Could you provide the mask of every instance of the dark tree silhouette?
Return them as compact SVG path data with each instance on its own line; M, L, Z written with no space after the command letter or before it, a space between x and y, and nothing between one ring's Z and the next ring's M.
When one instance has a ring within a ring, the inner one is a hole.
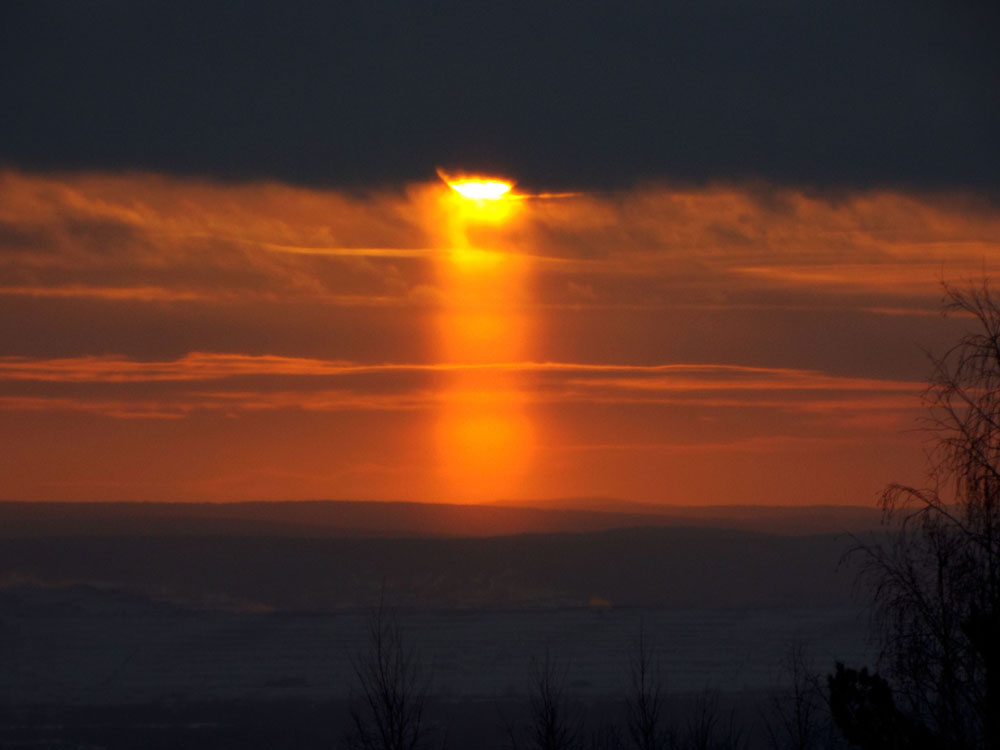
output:
M368 623L368 639L367 650L355 659L354 668L357 690L350 711L352 730L346 743L353 750L417 750L425 745L426 734L422 716L429 682L423 676L415 653L404 643L398 621L393 613L381 602Z
M862 556L862 580L870 586L875 626L881 642L881 667L896 695L894 707L930 730L939 748L1000 748L1000 473L1000 309L986 281L962 289L946 286L946 311L969 319L974 327L941 357L932 357L933 373L923 398L928 408L927 425L932 438L927 488L890 484L879 500L892 531L884 541L860 546L854 551ZM871 709L890 710L873 675L863 685L860 673L854 680Z
M717 690L705 689L695 697L687 713L683 740L678 745L686 750L740 750L746 747L747 741L742 727L736 721L735 709L731 709L726 717L722 715L719 703L719 694Z
M887 681L876 673L869 673L865 667L859 671L846 668L837 662L835 674L828 676L831 712L846 741L853 747L863 750L935 750L937 742L924 725L916 721L897 709L890 686Z
M624 735L621 731L618 726L613 723L608 723L600 728L591 731L589 742L587 746L590 750L624 750L628 747Z
M580 746L580 734L579 721L575 720L565 698L565 669L562 670L547 650L541 661L533 660L531 671L534 690L530 700L530 709L532 728L532 746L538 750L565 750Z

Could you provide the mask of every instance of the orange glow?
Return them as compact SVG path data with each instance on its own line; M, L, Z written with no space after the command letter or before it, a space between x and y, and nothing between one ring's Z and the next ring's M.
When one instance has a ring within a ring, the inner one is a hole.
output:
M492 500L517 492L529 465L533 431L531 421L515 388L477 392L475 381L467 379L456 379L449 398L446 402L437 426L437 440L441 454L440 473L453 500Z
M30 174L0 169L0 320L10 323L0 359L0 469L6 496L30 499L235 499L335 497L463 501L605 495L658 503L851 502L874 495L888 478L905 478L910 445L921 466L920 437L911 431L926 367L916 345L938 352L965 323L939 317L940 281L1000 274L1000 211L973 196L875 191L846 193L833 199L789 188L655 186L556 200L513 187L498 200L468 199L436 177L407 189L359 194L267 183L219 183L148 174Z

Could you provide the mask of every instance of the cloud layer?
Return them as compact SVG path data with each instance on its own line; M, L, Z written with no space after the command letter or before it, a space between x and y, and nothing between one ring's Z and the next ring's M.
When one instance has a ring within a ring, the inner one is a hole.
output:
M347 193L262 182L231 184L147 174L5 172L0 173L0 437L8 496L29 498L224 499L255 497L355 497L453 500L605 494L674 502L866 502L887 480L920 478L919 394L927 368L922 349L952 341L964 322L937 316L941 279L955 282L995 270L1000 254L1000 218L992 204L965 193L862 191L828 195L781 187L718 185L698 189L657 185L623 191L537 199L523 190L500 217L480 215L439 183L417 183L396 191ZM475 467L475 491L461 466Z

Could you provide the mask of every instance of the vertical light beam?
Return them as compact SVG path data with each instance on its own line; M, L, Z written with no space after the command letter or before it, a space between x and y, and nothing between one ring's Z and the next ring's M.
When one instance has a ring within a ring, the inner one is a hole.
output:
M525 307L529 269L526 256L504 247L502 229L516 221L518 202L505 197L512 185L500 179L467 177L454 180L442 176L452 190L441 190L438 229L447 248L438 266L445 302L438 323L442 362L476 365L521 361L526 358L530 326ZM454 373L446 385L436 433L440 472L450 498L455 501L491 500L515 494L531 459L532 427L518 375L507 372L475 369Z

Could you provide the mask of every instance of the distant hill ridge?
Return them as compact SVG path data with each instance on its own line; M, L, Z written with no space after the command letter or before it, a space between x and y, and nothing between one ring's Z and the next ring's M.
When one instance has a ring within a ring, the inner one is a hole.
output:
M875 507L822 505L814 506L663 506L602 498L572 498L530 503L507 501L479 505L331 500L216 503L118 502L32 502L0 501L0 538L126 535L158 536L217 535L295 537L487 537L529 533L578 533L642 527L691 527L724 528L790 535L870 531L879 527L880 513Z
M0 585L32 584L116 588L155 599L193 607L291 611L322 611L374 606L384 593L394 605L427 608L494 608L591 606L742 607L849 607L855 574L841 562L851 539L839 534L788 536L745 531L682 527L646 528L580 533L535 533L486 538L297 538L265 536L99 536L8 538L0 546Z

